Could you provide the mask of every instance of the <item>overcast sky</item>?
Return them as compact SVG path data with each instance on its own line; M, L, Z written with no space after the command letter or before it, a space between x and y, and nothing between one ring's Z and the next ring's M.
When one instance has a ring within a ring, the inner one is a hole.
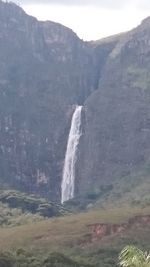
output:
M41 20L50 20L54 21L59 22L73 29L77 33L79 37L85 40L94 40L131 29L139 24L141 20L150 15L150 0L12 0L21 5L27 13L32 15L36 17Z

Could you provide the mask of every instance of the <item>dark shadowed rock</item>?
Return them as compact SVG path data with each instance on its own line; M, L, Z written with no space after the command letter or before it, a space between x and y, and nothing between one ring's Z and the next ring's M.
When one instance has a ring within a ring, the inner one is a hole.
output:
M149 162L150 148L149 144L150 136L150 80L149 76L150 66L150 29L149 27L150 19L148 18L137 28L121 36L115 47L109 55L100 75L98 90L88 97L85 103L84 112L84 133L81 140L79 160L77 169L79 178L78 183L78 189L81 195L85 191L97 190L101 184L112 184L116 178L123 177L132 174L133 171L140 168L144 163Z
M0 110L0 172L1 182L8 184L16 188L33 192L38 192L51 198L59 198L60 194L60 186L62 169L68 132L70 127L70 121L75 104L81 104L94 88L93 83L94 78L93 61L88 45L82 41L69 29L59 24L48 21L46 22L39 22L33 17L26 15L24 11L13 3L3 3L1 0L0 5Z

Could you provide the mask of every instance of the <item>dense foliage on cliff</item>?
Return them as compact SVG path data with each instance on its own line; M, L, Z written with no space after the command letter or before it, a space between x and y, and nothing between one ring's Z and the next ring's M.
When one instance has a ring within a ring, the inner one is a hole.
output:
M25 193L22 193L18 191L6 190L1 190L0 193L0 226L12 226L19 225L31 222L35 222L44 219L42 218L56 217L61 216L68 213L70 211L68 211L59 204L52 202L48 202L46 199L42 198L38 198L37 196L33 195L29 195Z
M50 217L60 215L59 210L61 206L53 203L47 202L45 199L39 198L33 195L29 195L25 193L22 193L18 191L9 191L5 190L7 191L1 191L0 194L0 200L2 203L6 203L12 208L18 208L22 209L23 213L25 211L29 211L34 214L39 212L42 216Z

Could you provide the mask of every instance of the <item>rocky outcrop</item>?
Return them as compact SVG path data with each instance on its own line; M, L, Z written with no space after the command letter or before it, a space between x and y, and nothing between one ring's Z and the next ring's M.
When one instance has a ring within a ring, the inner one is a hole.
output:
M91 235L90 239L92 243L93 241L104 239L102 238L107 237L115 235L120 235L129 230L133 228L142 226L142 227L146 226L150 226L150 215L146 215L142 216L137 216L133 218L129 219L127 223L115 224L98 223L87 225L88 229L89 228Z

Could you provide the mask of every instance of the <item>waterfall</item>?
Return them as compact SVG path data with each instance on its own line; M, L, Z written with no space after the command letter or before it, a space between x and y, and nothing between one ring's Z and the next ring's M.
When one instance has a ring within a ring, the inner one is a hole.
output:
M76 108L72 117L70 132L69 134L67 146L63 171L63 175L61 187L61 203L63 203L68 200L73 198L74 196L75 173L75 165L77 157L77 152L79 141L81 134L81 116L82 106L76 106Z

